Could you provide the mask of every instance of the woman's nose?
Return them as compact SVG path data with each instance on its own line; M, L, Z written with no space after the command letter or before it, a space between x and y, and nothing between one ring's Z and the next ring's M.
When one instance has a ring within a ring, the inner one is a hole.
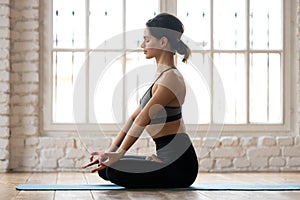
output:
M141 44L141 48L144 48L145 46L143 41Z

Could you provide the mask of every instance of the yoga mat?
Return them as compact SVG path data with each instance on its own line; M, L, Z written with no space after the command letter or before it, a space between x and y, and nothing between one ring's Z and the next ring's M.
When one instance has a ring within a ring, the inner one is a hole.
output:
M138 189L127 189L121 186L116 185L112 184L20 184L16 186L17 190L40 191L45 190L57 191L55 190L202 190L207 191L211 190L215 191L219 190L226 191L281 191L296 190L300 190L300 184L195 184L187 188L160 188Z

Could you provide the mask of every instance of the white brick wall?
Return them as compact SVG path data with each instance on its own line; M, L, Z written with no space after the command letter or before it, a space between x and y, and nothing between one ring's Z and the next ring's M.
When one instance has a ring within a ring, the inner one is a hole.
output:
M5 171L8 169L9 161L9 99L10 99L9 95L10 87L9 83L10 77L10 60L9 62L10 54L10 20L9 16L10 16L9 0L0 0L0 171Z
M39 52L40 48L39 33L39 0L11 0L10 3L11 34L10 57L11 69L10 73L11 93L10 109L11 117L10 123L11 133L11 149L10 154L11 157L10 168L13 169L27 170L36 168L41 161L41 156L37 148L40 142L39 125L39 97L40 93L39 84Z
M88 160L89 154L76 136L65 137L41 135L40 110L43 106L39 99L43 95L40 86L43 81L38 68L43 67L39 60L41 43L39 35L40 31L40 25L39 12L40 0L0 0L0 170L29 171L39 171L72 170L81 171L80 166ZM201 171L295 171L300 171L300 137L298 130L289 137L277 136L248 136L211 138L213 137L192 138L199 160ZM152 141L148 138L141 138L129 152L133 154L152 154L155 149ZM88 147L90 151L107 148L112 143L112 138L104 138L99 137L84 138L84 142ZM300 80L297 80L298 102L298 113L300 113ZM299 62L300 57L298 52L297 72L300 73ZM298 41L300 41L300 20L298 26ZM300 6L298 6L298 18L300 18ZM300 118L298 117L298 125L300 125Z

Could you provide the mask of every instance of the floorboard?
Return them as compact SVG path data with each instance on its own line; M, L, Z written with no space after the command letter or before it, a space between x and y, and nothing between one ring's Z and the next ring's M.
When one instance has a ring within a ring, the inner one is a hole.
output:
M57 184L87 184L87 182L83 173L65 173L59 172L58 175L57 180ZM74 200L93 199L92 193L89 191L56 191L55 194L55 199L67 199Z
M54 191L20 191L16 198L16 199L29 200L37 200L41 199L48 200L52 200L54 197ZM57 173L32 173L28 178L26 181L26 183L35 184L41 184L54 183L55 185L57 178Z
M18 174L12 173L3 173L5 174L1 174L0 185L0 191L1 199L14 199L18 196L20 192L15 189L15 186L20 183L26 183L28 179L31 175L31 173L16 173Z
M99 178L97 174L72 172L58 172L56 173L0 173L0 199L6 200L8 199L29 200L54 200L69 199L74 200L78 199L83 200L123 200L127 199L132 200L157 200L190 199L195 200L199 199L204 200L216 200L220 199L241 200L245 199L266 200L299 200L300 195L300 191L226 191L169 191L165 190L155 191L99 191L17 191L14 187L18 184L24 183L41 184L45 183L60 184L86 184L109 183ZM199 173L199 174L195 183L200 184L300 184L300 173L294 172L296 173Z

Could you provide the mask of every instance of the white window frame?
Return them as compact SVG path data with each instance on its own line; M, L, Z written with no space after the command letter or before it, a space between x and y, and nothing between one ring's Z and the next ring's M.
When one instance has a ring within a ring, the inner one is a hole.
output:
M226 135L243 135L252 134L283 135L287 135L287 133L292 133L292 131L295 127L295 103L296 95L294 94L295 88L295 74L296 58L295 54L296 50L295 43L296 39L295 38L296 2L292 0L284 0L283 11L284 18L283 27L283 38L284 42L283 51L284 51L282 60L284 69L283 74L283 124L244 124L240 125L236 124L226 124L219 127L217 125L213 125L217 130L221 130ZM83 124L53 123L52 120L52 69L52 37L52 0L42 0L40 9L41 23L42 21L41 27L40 42L41 40L40 73L41 79L40 86L42 94L40 100L42 107L40 115L41 117L42 132L45 134L62 133L69 133L73 134L79 128L80 130L84 130L88 133L96 133L99 129L99 124ZM165 0L160 0L160 11L176 14L176 9L177 5L176 0L171 1ZM194 132L202 134L206 133L210 126L211 125L188 124L186 129L190 132ZM117 124L101 124L101 130L107 133L117 133L120 129Z

